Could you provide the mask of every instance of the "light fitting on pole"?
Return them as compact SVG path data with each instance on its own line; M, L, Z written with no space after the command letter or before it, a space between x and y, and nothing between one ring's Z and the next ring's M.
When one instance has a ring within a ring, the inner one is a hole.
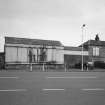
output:
M87 25L85 24L84 23L82 27L85 27Z

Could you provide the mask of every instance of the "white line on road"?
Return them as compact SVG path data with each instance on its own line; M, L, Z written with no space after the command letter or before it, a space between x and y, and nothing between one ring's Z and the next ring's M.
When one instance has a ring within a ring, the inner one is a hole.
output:
M64 91L66 89L41 89L44 91Z
M88 88L86 89L82 89L80 90L87 91L104 91L105 89L103 88Z
M18 92L27 91L27 89L9 89L5 90L0 90L0 92Z
M105 89L103 88L85 88L80 90L84 91L104 91ZM45 88L41 90L46 91L65 91L65 89L59 88L60 89L56 88L51 88L53 89L49 88Z
M83 79L84 78L85 79L96 78L96 76L84 76L86 77L82 76L81 77L79 76L73 76L69 77L45 77L48 79L70 79L68 78L73 79Z
M19 77L0 77L0 79L19 79Z

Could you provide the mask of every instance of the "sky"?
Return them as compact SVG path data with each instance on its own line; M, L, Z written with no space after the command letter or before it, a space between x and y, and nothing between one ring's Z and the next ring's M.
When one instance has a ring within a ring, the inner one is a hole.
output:
M83 35L84 36L83 41L86 41L90 39L94 39L96 34L98 33L100 38L100 40L105 40L105 0L0 0L0 51L3 51L4 39L5 36L27 38L41 39L50 40L56 40L60 41L63 45L68 46L78 46L81 44L82 28L81 28L83 24L87 24L84 28Z

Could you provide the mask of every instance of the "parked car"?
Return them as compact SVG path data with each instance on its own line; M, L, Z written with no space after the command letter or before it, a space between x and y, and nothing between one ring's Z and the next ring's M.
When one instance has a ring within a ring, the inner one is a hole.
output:
M105 62L103 61L95 61L94 63L94 67L97 68L105 69Z

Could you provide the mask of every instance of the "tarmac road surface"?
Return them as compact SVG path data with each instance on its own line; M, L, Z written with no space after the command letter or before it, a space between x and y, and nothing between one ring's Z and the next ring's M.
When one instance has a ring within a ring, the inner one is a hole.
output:
M0 72L0 105L105 105L105 72Z

